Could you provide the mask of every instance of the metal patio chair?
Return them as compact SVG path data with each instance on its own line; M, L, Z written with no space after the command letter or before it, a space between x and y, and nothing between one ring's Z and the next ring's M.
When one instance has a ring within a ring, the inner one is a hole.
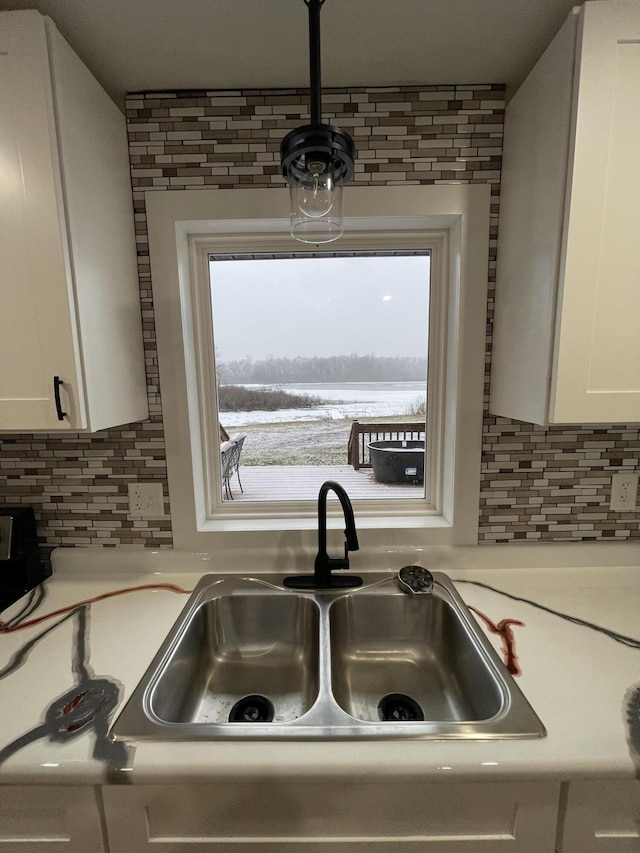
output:
M246 434L237 433L221 445L221 456L222 476L225 498L233 500L233 496L230 484L232 476L236 474L241 491L243 492L239 471L240 458Z

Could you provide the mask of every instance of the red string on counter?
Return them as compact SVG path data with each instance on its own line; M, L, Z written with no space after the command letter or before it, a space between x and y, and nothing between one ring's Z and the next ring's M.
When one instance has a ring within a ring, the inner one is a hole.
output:
M113 597L137 591L155 589L164 590L181 594L190 594L193 590L188 590L173 584L167 583L161 584L151 584L119 589L89 598L64 607L41 616L10 627L7 624L0 621L0 633L9 633L37 625L49 619L69 612L74 609L83 605L90 604Z
M521 621L513 619L504 619L496 624L488 617L475 607L468 605L469 609L484 621L489 631L500 636L502 640L502 651L504 658L504 662L511 675L518 676L522 674L522 672L516 652L516 645L515 636L510 626L513 625L524 627L527 625Z

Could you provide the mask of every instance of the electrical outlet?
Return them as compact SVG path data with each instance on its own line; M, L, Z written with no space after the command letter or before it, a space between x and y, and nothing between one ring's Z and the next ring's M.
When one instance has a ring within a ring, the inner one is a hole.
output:
M637 508L637 494L640 475L637 473L625 472L612 475L612 483L610 509L614 511L635 511Z
M129 510L128 514L130 518L160 518L164 516L164 505L162 488L162 484L158 483L128 483L129 506Z

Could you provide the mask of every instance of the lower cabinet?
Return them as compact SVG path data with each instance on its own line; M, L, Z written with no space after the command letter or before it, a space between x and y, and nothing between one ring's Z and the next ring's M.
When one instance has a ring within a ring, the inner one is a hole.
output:
M276 853L417 853L422 850L437 853L554 853L555 848L560 784L552 782L476 782L447 784L346 782L338 779L319 782L298 782L271 780L249 783L165 786L115 786L103 790L109 853L180 853L254 853L261 851Z
M598 780L575 782L562 786L554 782L375 783L336 779L319 782L266 780L245 783L106 787L29 785L0 787L0 853L197 853L435 853L640 853L640 782L632 780Z
M60 786L54 787L42 785L19 786L0 786L0 853L85 853L106 853L101 818L100 789L84 786Z
M562 823L559 853L640 853L640 781L597 781L573 782L569 785L564 816Z

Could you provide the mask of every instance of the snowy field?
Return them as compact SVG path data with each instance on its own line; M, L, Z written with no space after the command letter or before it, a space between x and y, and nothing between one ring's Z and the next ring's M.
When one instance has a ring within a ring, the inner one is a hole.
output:
M353 383L318 385L246 386L277 388L297 394L305 394L328 401L324 405L306 409L220 413L220 420L229 433L244 432L248 435L243 448L242 465L301 465L344 464L347 460L347 444L353 420L401 420L419 421L421 416L412 414L420 401L424 401L425 382L404 382L399 383Z
M305 409L290 409L274 411L236 412L220 412L220 419L227 429L259 423L285 423L299 421L315 421L323 418L329 420L368 418L376 418L395 415L403 415L415 409L416 402L425 398L425 382L372 383L308 384L289 384L264 386L250 385L244 387L260 389L273 389L320 398L328 402L323 405Z

